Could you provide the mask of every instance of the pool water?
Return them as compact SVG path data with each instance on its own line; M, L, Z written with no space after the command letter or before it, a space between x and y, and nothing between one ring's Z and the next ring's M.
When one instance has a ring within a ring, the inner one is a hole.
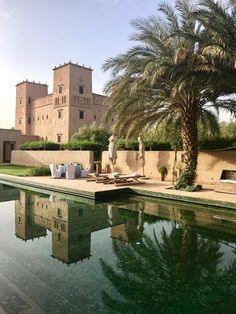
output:
M57 194L52 195L19 189L14 187L0 184L0 313L236 313L236 211L170 202L148 198L131 196L124 199L115 199L100 203L87 199L73 198Z

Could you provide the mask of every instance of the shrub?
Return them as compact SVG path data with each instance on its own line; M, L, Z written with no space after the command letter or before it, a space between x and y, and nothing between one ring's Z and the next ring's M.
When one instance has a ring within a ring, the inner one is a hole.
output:
M220 137L222 138L208 139L204 139L199 141L199 148L202 149L218 149L232 147L236 147L236 138Z
M170 142L165 141L159 142L155 140L151 139L146 139L144 142L146 151L147 150L172 150ZM130 140L127 140L123 138L120 138L117 142L117 148L120 150L138 150L139 148L139 143L138 141L134 139Z
M51 142L47 141L31 141L20 145L20 150L59 150L60 148L60 144L58 143Z
M90 150L97 151L101 150L101 144L95 142L89 141L76 141L74 140L64 144L61 144L61 149L74 150Z
M178 186L175 186L176 189L190 192L194 192L202 190L202 186L198 184L196 185L188 185L179 189L179 188L176 187Z
M46 176L51 174L50 169L48 166L37 166L30 168L25 171L24 176Z
M105 129L105 128L101 126L97 126L97 125L95 122L90 125L91 126L86 127L82 127L71 137L71 141L76 141L81 142L88 141L86 142L98 143L100 144L103 150L107 149L108 143L108 139L110 135Z
M170 142L166 141L160 141L162 142L158 141L160 142L153 140L145 140L145 146L146 150L156 150L163 151L167 150L168 151L173 150L171 146Z

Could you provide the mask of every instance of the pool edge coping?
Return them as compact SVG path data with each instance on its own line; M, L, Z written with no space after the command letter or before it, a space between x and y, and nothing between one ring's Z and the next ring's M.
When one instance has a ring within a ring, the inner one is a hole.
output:
M0 174L0 181L4 183L14 183L19 185L23 188L25 187L29 187L41 189L48 191L65 194L73 196L82 197L100 201L110 196L117 196L122 193L146 196L163 199L183 202L188 203L194 203L204 205L220 207L225 207L229 209L236 209L236 203L199 197L194 197L183 195L179 195L173 194L169 192L167 193L155 191L150 191L137 188L131 186L129 187L124 187L124 189L104 191L98 191L94 192L86 191L70 188L63 188L42 183L34 182L25 179L25 176L23 181L18 177L4 174ZM191 193L197 193L196 191Z

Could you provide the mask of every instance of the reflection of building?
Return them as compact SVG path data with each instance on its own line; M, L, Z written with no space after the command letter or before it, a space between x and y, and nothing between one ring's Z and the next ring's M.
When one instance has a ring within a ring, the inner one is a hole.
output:
M91 233L108 227L110 226L107 220L107 214L106 205L94 206L89 204L51 197L20 191L20 200L16 202L15 215L15 226L16 236L24 240L38 238L47 234L47 229L52 232L52 256L68 264L90 257L91 239ZM114 224L121 224L122 221L116 213L114 216Z
M116 239L127 242L132 242L137 240L141 238L143 233L144 227L143 228L144 222L143 203L137 202L133 203L135 204L129 204L129 208L131 206L136 211L138 211L138 214L125 210L121 210L122 207L120 208L119 213L122 218L123 216L124 223L118 225L112 226L111 231L111 238Z
M15 125L16 129L21 130L23 134L33 135L37 135L45 140L57 142L67 142L70 138L80 127L87 126L95 121L99 125L107 109L105 102L105 96L92 93L92 69L90 68L69 62L54 68L53 89L53 94L48 94L48 85L34 82L24 81L16 85L16 118Z
M37 224L32 223L30 200L26 195L25 192L20 192L20 197L19 201L16 201L15 216L15 226L16 236L26 241L27 240L41 237L47 235L47 231L44 227Z
M140 231L139 220L139 216L135 213L123 210L119 210L119 214L123 217L124 223L122 224L112 226L111 231L111 238L116 239L127 242L132 242L137 240L141 238L143 229L141 230Z
M136 196L124 201L116 202L115 206L125 210L123 212L131 211L136 212L140 212L139 205L136 204L143 204L144 220L149 223L152 223L160 219L172 221L179 223L186 221L192 227L200 228L206 232L218 232L226 238L235 237L236 233L236 212L231 210L226 210L221 208L211 207L209 208L203 205L198 205L189 203L178 203L172 204L168 201L162 200L156 200L144 197L138 197ZM126 232L127 227L125 224L122 231L121 226L117 226L114 230L114 237L128 239ZM135 233L135 228L133 228L133 229Z

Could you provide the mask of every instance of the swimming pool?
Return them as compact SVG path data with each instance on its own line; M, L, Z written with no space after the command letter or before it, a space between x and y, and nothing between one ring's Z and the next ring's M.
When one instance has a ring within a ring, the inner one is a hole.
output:
M179 313L234 313L236 302L236 212L219 208L210 208L141 197L128 197L124 199L114 199L103 202L96 202L92 200L68 197L60 194L47 194L20 189L0 184L0 309L8 313Z

